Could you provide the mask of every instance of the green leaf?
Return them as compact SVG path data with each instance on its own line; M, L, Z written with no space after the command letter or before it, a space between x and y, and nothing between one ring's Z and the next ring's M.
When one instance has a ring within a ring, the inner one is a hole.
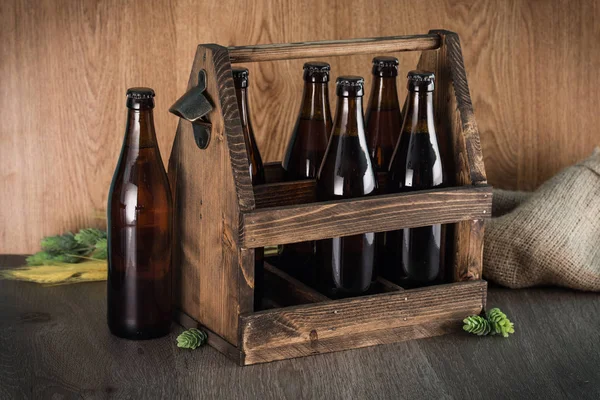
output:
M81 245L86 246L91 248L96 246L97 242L103 239L107 239L107 232L94 228L84 228L79 231L73 238Z
M70 232L65 233L67 234L46 237L42 239L41 244L42 250L55 255L67 254L72 256L85 255L91 250L88 246L82 245L75 240L75 236Z
M181 348L195 349L205 344L207 340L208 336L205 332L195 328L192 328L187 330L180 334L177 338L177 346Z
M106 260L107 258L107 239L105 238L101 238L103 239L100 239L96 242L94 251L92 254L92 258L97 259Z
M40 251L26 258L26 262L28 266L53 265L58 262L54 258L55 256L45 251Z

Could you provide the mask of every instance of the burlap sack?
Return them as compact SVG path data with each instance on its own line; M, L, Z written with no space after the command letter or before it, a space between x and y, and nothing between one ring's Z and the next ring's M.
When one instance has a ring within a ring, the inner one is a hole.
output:
M553 285L588 291L600 291L600 148L597 148L591 157L576 165L567 168L545 183L536 192L530 193L494 190L493 218L486 223L483 275L486 279L514 289L539 285Z

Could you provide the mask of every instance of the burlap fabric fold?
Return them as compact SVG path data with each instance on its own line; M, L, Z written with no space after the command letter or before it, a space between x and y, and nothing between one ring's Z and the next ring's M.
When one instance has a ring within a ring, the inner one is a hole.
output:
M486 222L483 275L486 279L511 288L520 288L541 285L553 285L588 291L600 291L600 148L596 148L591 157L562 171L531 193L494 190L493 218Z

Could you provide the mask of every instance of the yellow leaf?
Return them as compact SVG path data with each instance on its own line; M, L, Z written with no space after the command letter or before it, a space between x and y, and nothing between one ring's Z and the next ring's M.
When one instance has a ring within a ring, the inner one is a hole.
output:
M29 266L3 270L0 271L0 278L5 279L27 281L39 283L47 285L55 285L81 282L102 281L107 279L107 264L106 260L90 260L75 264L64 263L53 265Z

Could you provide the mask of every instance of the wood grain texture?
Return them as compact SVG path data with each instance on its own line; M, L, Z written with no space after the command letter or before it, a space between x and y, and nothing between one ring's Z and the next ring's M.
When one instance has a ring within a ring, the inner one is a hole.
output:
M379 344L438 335L460 327L459 322L467 315L478 314L483 308L483 299L486 295L487 282L483 281L464 282L426 288L409 290L315 304L298 306L260 312L240 317L242 336L241 348L244 354L244 365L354 348L364 347ZM416 329L401 329L414 326Z
M433 28L444 28L459 33L474 110L476 114L489 183L499 188L532 190L562 168L588 155L594 146L600 144L598 103L600 75L589 72L600 68L600 3L588 0L531 2L526 0L462 2L443 0L425 0L417 3L406 0L273 2L225 0L217 2L182 0L160 0L123 2L112 0L7 0L0 2L0 72L3 78L0 98L0 251L27 252L38 251L40 237L88 226L105 227L105 221L94 218L98 211L103 216L110 182L124 134L126 87L151 86L157 91L155 118L159 142L165 162L179 121L166 110L186 89L191 65L198 43L217 43L227 46L344 39L379 36L424 34ZM302 60L252 63L250 100L257 143L265 161L281 160L298 113L302 88ZM344 74L364 75L369 92L372 53L358 56L326 59L332 65L332 78ZM399 52L399 97L405 98L404 76L417 64L418 53Z
M299 181L271 183L254 186L254 197L257 209L263 208L284 206L314 202L316 197L316 184L314 180L303 180Z
M241 368L209 345L193 351L176 348L176 338L184 329L174 324L171 334L161 339L145 341L127 341L110 335L106 322L106 284L101 282L45 287L30 283L0 280L0 399L59 398L169 399L173 398L232 399L263 399L268 400L324 398L334 400L361 398L417 400L426 399L555 399L597 400L600 396L600 303L598 294L551 288L513 290L494 287L488 289L489 304L501 308L516 324L516 333L506 340L497 337L483 338L461 333L327 354ZM0 268L22 265L25 257L0 256ZM557 326L551 334L540 334L540 327Z
M242 215L242 230L240 234L240 246L250 248L263 247L269 245L291 243L364 233L369 231L378 232L436 224L452 223L463 220L481 219L489 217L491 213L491 189L488 185L479 187L462 187L432 190L337 201L312 203L293 206L259 209Z
M232 63L241 63L324 57L341 56L352 56L362 54L384 53L406 51L413 51L430 50L438 48L440 44L440 37L434 34L424 35L396 36L375 38L351 39L331 41L304 42L260 45L250 46L233 46L228 48Z
M226 49L218 46L199 46L191 72L188 88L196 85L200 69L206 69L208 77L206 93L215 108L207 116L212 125L212 139L207 149L201 151L195 144L191 123L184 120L180 121L169 161L169 176L172 183L176 211L174 221L177 228L177 238L174 242L174 300L177 307L187 314L230 342L236 344L238 332L238 313L252 311L254 279L253 262L254 250L238 249L238 221L240 209L254 206L248 173L237 177L240 182L234 181L246 152L240 150L239 140L242 133L235 130L239 123L238 108L231 105L231 92L235 97Z

